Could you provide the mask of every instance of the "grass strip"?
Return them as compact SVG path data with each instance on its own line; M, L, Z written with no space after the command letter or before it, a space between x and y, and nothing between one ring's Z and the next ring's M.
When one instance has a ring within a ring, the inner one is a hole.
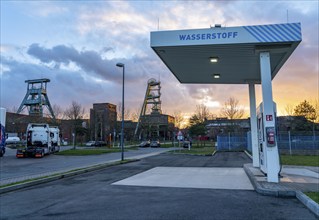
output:
M117 148L116 149L112 148L95 148L91 149L73 149L57 152L59 153L55 153L55 155L73 156L79 156L96 155L106 154L108 153L121 152L121 149ZM132 148L126 149L123 151L132 150L136 150L139 148L134 147L130 147Z
M280 155L282 165L291 165L308 166L319 166L319 156L317 155Z
M29 179L22 181L20 181L8 184L2 185L1 184L0 188L4 188L16 185L27 183L39 180L44 179L51 177L54 177L58 175L59 174L54 174L46 176L45 176Z
M319 192L309 192L305 193L305 194L317 203L319 204Z

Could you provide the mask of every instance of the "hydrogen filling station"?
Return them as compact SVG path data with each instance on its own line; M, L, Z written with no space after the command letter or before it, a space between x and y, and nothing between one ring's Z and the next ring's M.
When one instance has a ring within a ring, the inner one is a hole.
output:
M174 75L180 83L197 84L246 84L249 92L250 108L250 118L252 145L253 167L260 167L261 171L267 176L267 181L278 183L280 168L279 155L276 137L275 121L276 117L276 107L273 101L272 81L287 60L300 43L302 39L300 23L287 23L283 24L259 25L254 26L222 27L219 25L205 29L176 30L168 31L155 31L150 34L151 47L158 56ZM257 109L256 105L255 90L255 84L260 84L262 92L262 102Z

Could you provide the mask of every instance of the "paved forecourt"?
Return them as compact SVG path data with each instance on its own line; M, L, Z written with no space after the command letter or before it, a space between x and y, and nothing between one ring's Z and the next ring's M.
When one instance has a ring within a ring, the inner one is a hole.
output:
M318 219L308 209L295 198L279 198L261 195L252 190L241 190L201 188L189 188L171 187L115 185L114 183L148 171L170 167L174 168L189 168L189 171L196 168L206 169L217 168L235 169L242 168L243 165L252 161L242 153L231 153L218 153L212 157L198 156L165 154L144 158L136 162L110 167L97 171L62 179L52 182L1 195L0 204L1 219L30 219L34 220L59 219L147 219L182 219L186 220L219 219L280 219Z
M114 185L148 186L168 187L189 188L223 189L246 190L254 190L254 189L243 168L223 168L195 167L156 167L144 172L114 183Z

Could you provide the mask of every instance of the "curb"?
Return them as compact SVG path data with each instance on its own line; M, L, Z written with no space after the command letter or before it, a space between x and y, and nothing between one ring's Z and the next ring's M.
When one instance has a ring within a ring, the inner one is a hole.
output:
M77 170L64 172L62 173L52 174L51 176L45 177L39 177L39 179L34 180L30 179L30 181L26 180L28 182L13 185L1 188L0 189L0 195L9 192L37 185L50 182L64 178L70 177L82 174L89 172L98 170L113 166L129 163L139 161L139 159L132 159L123 162L119 161L111 162L102 164L94 165L89 167L81 168Z
M248 152L248 151L244 150L244 152L252 161L253 159L252 155Z
M217 150L215 150L212 155L213 157L217 152Z
M278 197L294 197L296 196L296 192L294 191L284 191L268 189L263 188L261 184L254 178L254 174L252 173L248 167L248 164L244 164L244 169L254 188L256 192L257 192L263 195Z
M297 191L296 194L297 199L302 203L318 217L319 217L319 204L318 204L311 199L306 195L300 191Z
M244 169L254 188L257 193L267 196L282 197L295 197L303 204L312 212L318 217L319 217L319 205L301 191L283 191L267 189L263 188L259 182L254 178L254 174L252 173L248 167L248 164L244 164Z

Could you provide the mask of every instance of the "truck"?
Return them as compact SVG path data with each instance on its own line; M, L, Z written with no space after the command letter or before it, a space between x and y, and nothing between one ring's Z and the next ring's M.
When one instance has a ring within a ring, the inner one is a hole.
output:
M5 131L6 115L6 109L4 108L0 108L0 157L4 156L6 148L6 135Z
M54 151L57 152L61 151L60 150L61 140L61 136L60 131L58 127L59 126L51 126L49 127L50 133L50 135L53 148L54 146Z
M60 132L58 128L54 127L50 128L49 124L43 123L31 123L27 125L26 138L27 136L26 147L23 149L18 149L16 155L17 158L32 157L41 158L45 156L43 155L46 155L57 152L60 150Z

